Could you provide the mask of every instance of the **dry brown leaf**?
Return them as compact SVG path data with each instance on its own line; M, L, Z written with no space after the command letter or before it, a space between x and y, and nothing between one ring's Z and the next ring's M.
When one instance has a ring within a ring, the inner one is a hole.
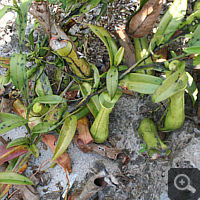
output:
M120 26L122 27L119 27L116 31L121 46L124 47L125 51L124 56L126 64L128 67L132 66L135 62L135 49L129 37L126 33L125 30L125 26Z
M109 174L104 170L103 170L89 179L84 188L82 191L79 191L75 193L69 197L69 200L84 200L89 199L96 193L104 188L107 184L107 182L103 179Z
M163 2L163 0L149 0L142 8L141 10L130 19L126 25L126 30L127 34L135 38L141 38L147 36L147 35L152 29L159 15L162 8Z
M158 59L154 59L152 58L153 61L158 62L165 62L167 59L167 48L169 47L166 46L164 47L155 53L155 55L161 55L162 57Z
M67 169L68 172L71 173L71 161L69 156L65 151L58 159L57 157L57 162L63 167L66 169ZM42 141L51 148L52 152L54 153L56 148L55 143L57 140L56 136L52 135L48 135L47 133L47 135L43 134L43 136Z
M87 153L87 152L95 154L99 154L110 159L116 160L121 159L122 159L122 163L125 164L128 162L129 158L121 151L115 148L109 147L108 147L105 145L92 143L82 146L80 146L77 142L78 137L76 134L73 139L73 140L77 146L82 152Z
M1 113L10 113L12 109L13 101L14 103L15 99L6 98L2 97L1 106Z
M48 3L44 1L38 2L34 1L31 6L29 10L30 14L32 14L37 20L41 25L47 34L50 35L50 38L54 37L58 38L59 37L63 39L65 39L71 41L73 48L73 49L76 53L76 47L74 43L65 33L62 29L56 22L52 15L49 14L49 8Z
M64 98L68 100L74 100L78 92L78 90L73 90L75 91L69 91L64 94L63 97ZM71 101L66 102L69 104L70 102Z
M27 185L27 186L20 187L20 192L23 199L24 200L38 200L40 199L39 194L35 187L36 186L31 185Z
M77 142L79 146L84 146L88 144L93 142L94 141L90 133L89 128L89 122L86 116L84 116L84 117L78 120L77 123L77 127L79 135L77 139Z
M0 89L0 96L3 95L7 95L12 92L12 89L13 83L11 82L8 83L3 85L2 89Z

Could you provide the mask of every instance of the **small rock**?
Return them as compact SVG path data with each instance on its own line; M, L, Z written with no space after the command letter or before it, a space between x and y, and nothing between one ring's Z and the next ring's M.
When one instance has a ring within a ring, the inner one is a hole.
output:
M5 47L3 50L4 53L7 53L11 50L7 47Z

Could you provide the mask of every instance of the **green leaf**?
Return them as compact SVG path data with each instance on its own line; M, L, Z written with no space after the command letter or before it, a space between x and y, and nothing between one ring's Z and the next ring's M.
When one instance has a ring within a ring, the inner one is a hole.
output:
M154 93L152 97L152 102L157 103L162 101L170 97L180 91L185 89L187 85L188 78L184 69L180 69L178 70L172 74L161 83L163 84L159 86Z
M199 22L200 10L198 10L196 11L187 17L185 21L181 22L178 27L180 29L184 31L191 32L192 32L196 29L199 24Z
M200 42L199 38L200 34L200 25L198 25L198 26L195 30L191 38L188 43L188 47L196 47L196 46L200 47ZM200 54L200 49L199 52Z
M0 124L0 134L6 133L6 132L15 128L23 125L27 123L29 121L21 117L14 114L6 113L0 113L0 117L5 119L6 118L8 119L6 120Z
M101 10L99 14L96 19L97 22L101 17L101 15L102 17L105 13L106 15L108 2L103 3L103 6L101 8Z
M58 126L61 125L59 123L55 125L51 124L47 122L43 122L41 123L40 123L33 127L32 134L34 133L38 133L38 134L40 133L44 133L49 132L53 130ZM31 136L31 141L33 139Z
M118 69L116 67L112 66L109 70L106 77L106 81L107 89L111 99L113 99L118 86Z
M101 39L106 46L109 54L110 62L111 67L114 63L114 56L116 55L117 51L117 46L115 42L110 35L103 27L99 27L94 25L89 25L90 29Z
M98 97L98 95L94 95L96 96L91 97L87 104L87 106L93 115L95 117L96 117L100 109L100 105ZM91 94L92 88L90 84L86 82L85 82L81 85L80 86L81 92L84 98L88 98L86 97Z
M146 150L147 149L143 148L139 150L138 153L142 153L146 151Z
M99 85L100 79L99 71L95 65L90 63L90 66L93 71L93 79L94 77L93 84L93 90L96 91Z
M125 65L120 65L119 67L118 65L118 70L121 71L127 70L129 68Z
M67 100L61 97L62 96L54 95L47 95L39 97L38 97L33 100L33 104L34 103L50 104L65 103L66 101Z
M29 144L30 143L30 139L26 137L19 137L21 138L17 138L8 143L8 146L7 144L6 149L11 148L9 147L17 146L23 144Z
M7 5L3 7L0 11L0 19L8 12L12 11L13 10L18 12L19 10L13 6Z
M188 78L187 87L188 88L186 88L190 95L192 99L193 105L195 105L197 99L198 91L196 84L192 76L187 72L186 73Z
M110 66L113 66L114 64L114 59L117 53L118 49L116 43L113 39L113 38L106 36L105 37L109 45L109 51L112 52L113 58L112 63L111 61Z
M184 17L186 13L187 7L187 0L181 0L180 4L177 7L174 13L173 14L172 18L165 30L164 34L163 32L164 37L164 41L163 39L162 44L166 43L173 35L178 29L178 26L180 22L181 22Z
M22 87L24 82L24 78L26 61L26 54L21 54L13 53L13 54L10 61L10 74L12 81L16 88L20 90Z
M38 147L34 144L33 144L29 146L31 147L30 148L35 158L38 158L39 156L39 151Z
M196 46L194 47L189 47L185 49L183 49L184 52L188 54L199 54L200 50L200 46Z
M54 160L58 158L59 156L63 154L68 147L72 140L74 136L76 130L77 124L77 120L76 116L73 115L66 118L64 123L61 129L59 136L58 142L56 146L56 147L52 160Z
M142 143L141 142L141 146L144 148L147 148L146 144Z
M20 174L13 172L0 172L0 183L5 184L21 185L34 185L34 183L28 178Z
M196 66L200 64L200 54L196 56L193 60L193 65Z
M121 80L120 80L119 84L123 89L127 89L133 91L144 94L153 94L155 91L163 81L163 79L151 75L135 73L131 73L127 75Z
M52 92L51 84L47 76L44 71L43 71L40 76L36 83L35 91L38 96L53 95L53 90Z
M19 40L20 50L22 53L22 47L24 43L25 31L26 31L27 19L28 11L31 5L32 0L21 0L20 9L21 9L21 13L22 14L18 15L18 21L17 19L18 24L18 28L19 30L18 32L19 36Z
M39 26L41 25L39 23L36 19L33 26L33 28L30 33L29 36L29 41L32 46L33 48L34 46L34 39L33 35L34 29L38 27Z
M162 34L163 36L163 34L167 28L168 25L172 19L174 14L178 8L181 2L181 0L174 0L173 4L170 7L164 15L161 20L159 24L158 28L151 41L151 43L149 47L152 51L156 46L157 40L159 39Z
M114 65L117 66L120 64L123 58L125 49L123 48L125 47L120 47L115 56L114 61Z

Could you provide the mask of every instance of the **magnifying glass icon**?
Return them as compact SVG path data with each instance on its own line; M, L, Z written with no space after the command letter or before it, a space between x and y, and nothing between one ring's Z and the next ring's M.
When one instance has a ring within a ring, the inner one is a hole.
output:
M190 178L186 175L184 174L180 174L176 176L174 180L174 187L175 185L176 189L181 190L186 190L186 189L193 193L197 192L196 191L196 189L190 185Z

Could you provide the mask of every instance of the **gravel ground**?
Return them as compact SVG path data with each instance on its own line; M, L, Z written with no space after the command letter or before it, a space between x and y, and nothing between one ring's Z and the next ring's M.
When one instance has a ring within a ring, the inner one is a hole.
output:
M96 200L105 199L116 200L149 199L155 199L168 200L167 187L168 169L172 168L196 168L200 166L200 132L196 127L193 121L186 118L185 122L182 128L167 135L168 139L167 144L172 150L168 161L150 161L147 154L137 153L141 148L142 139L138 137L138 130L141 120L145 117L149 116L151 111L153 111L158 105L151 103L151 96L146 95L142 98L138 93L131 96L123 94L115 106L110 116L109 131L109 138L105 144L121 150L130 157L130 161L125 168L122 168L120 160L114 161L96 154L85 154L79 150L73 142L69 145L68 152L72 162L72 172L69 177L70 181L75 180L74 184L70 192L70 194L78 190L82 189L88 179L93 175L97 173L104 168L115 176L119 182L121 187L108 186L92 198ZM5 15L0 21L0 57L6 56L11 57L13 52L19 52L18 47L18 43L15 24L13 22L17 16L13 11ZM56 193L54 192L67 189L67 183L64 172L59 166L46 170L51 174L50 183L46 186L36 187L40 195L41 199L51 199L45 195L48 193ZM38 169L43 161L47 159L51 159L52 155L51 150L42 143L38 145L41 155L37 159L32 156L25 173L29 178L32 173L33 169ZM26 131L25 127L20 127L3 135L4 139L13 139L25 135ZM186 115L197 119L197 115L196 111L192 106L191 101L186 94ZM27 35L32 28L34 20L29 14L27 30ZM7 4L11 4L11 1L4 0L0 2L0 9ZM0 68L0 73L5 74L5 69ZM158 121L160 113L158 111L158 116L154 116ZM28 52L27 48L24 52ZM60 200L60 193L58 198Z

